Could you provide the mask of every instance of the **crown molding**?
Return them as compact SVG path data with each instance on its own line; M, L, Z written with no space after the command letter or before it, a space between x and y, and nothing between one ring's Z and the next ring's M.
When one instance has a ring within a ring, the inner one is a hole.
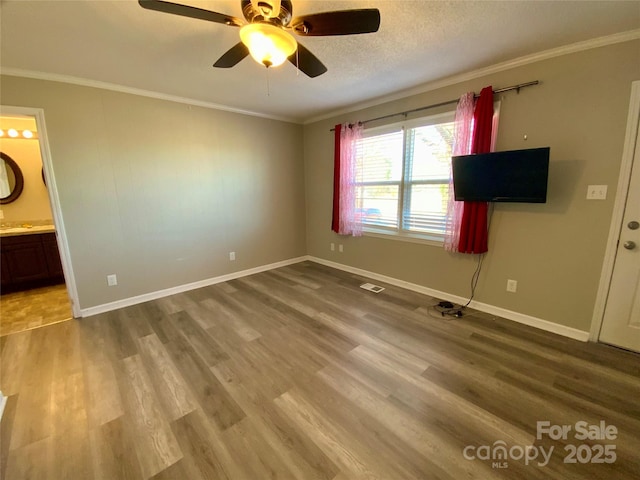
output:
M448 77L383 96L364 102L356 104L318 116L307 119L301 122L306 125L337 116L347 114L393 101L403 99L411 96L425 93L453 85L526 65L561 56L601 47L640 39L640 29L637 29L599 37L535 53L479 69Z
M280 121L291 123L300 124L300 121L292 118L276 116L258 112L236 108L229 106L194 99L186 97L177 96L105 82L78 77L59 74L3 67L0 72L3 75L51 81L107 90L184 104L222 111Z
M385 103L436 90L445 87L526 65L561 56L601 47L640 39L640 28L571 44L528 55L483 68L448 77L356 104L318 116L303 120L287 117L276 116L254 111L241 109L219 104L147 90L72 76L28 70L11 68L0 68L0 73L4 75L52 81L119 92L233 113L290 123L307 125L337 116L380 105Z

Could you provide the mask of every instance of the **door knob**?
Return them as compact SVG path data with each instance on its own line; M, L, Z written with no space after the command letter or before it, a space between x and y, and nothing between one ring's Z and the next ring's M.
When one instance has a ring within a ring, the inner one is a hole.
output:
M637 230L639 227L640 229L640 223L637 221L630 221L628 224L628 228L631 230Z
M632 241L626 241L623 245L625 249L629 250L633 250L636 246L636 243Z

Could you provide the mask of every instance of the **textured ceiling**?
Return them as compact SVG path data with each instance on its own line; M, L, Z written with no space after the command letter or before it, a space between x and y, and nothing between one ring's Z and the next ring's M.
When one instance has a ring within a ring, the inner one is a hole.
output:
M375 7L380 9L382 19L379 33L338 37L308 37L300 41L328 67L328 72L312 80L289 64L268 71L248 57L233 69L215 69L211 66L225 51L239 41L238 28L141 9L136 0L15 1L1 0L0 65L5 73L49 74L155 92L299 122L359 103L545 50L640 28L640 1L405 1L373 0L333 1L293 0L294 16L324 11ZM177 0L177 2L241 17L240 0L229 1Z

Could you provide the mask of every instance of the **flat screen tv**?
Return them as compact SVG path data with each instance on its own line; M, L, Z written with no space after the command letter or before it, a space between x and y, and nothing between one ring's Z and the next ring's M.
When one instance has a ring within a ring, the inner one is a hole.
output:
M546 203L550 147L457 156L452 157L452 168L455 200L464 201L511 202L534 203Z

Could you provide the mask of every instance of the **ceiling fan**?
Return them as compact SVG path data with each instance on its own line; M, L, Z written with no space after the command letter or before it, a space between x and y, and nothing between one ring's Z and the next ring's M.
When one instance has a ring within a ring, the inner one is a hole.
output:
M359 34L376 32L380 24L380 13L378 9L358 9L324 12L297 17L293 17L292 1L288 0L241 0L241 8L246 21L227 15L191 6L174 3L162 0L139 0L139 4L146 9L203 20L240 28L241 41L230 49L212 65L219 68L231 68L249 55L267 68L280 65L287 60L308 76L314 78L328 71L321 61L293 37L291 33L300 36L329 36Z

